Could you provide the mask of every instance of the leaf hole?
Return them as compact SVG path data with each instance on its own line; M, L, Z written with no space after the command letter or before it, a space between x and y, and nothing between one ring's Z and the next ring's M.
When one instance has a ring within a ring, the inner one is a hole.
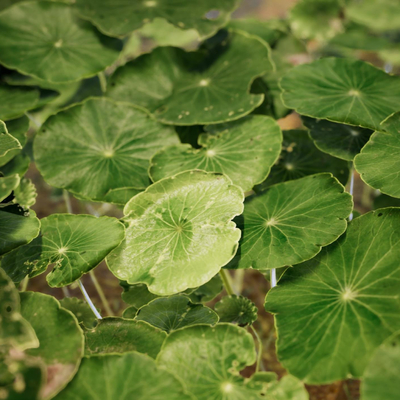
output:
M11 306L7 306L6 309L7 312L11 312L12 311L12 307Z
M383 214L384 213L378 213L378 217L381 217Z

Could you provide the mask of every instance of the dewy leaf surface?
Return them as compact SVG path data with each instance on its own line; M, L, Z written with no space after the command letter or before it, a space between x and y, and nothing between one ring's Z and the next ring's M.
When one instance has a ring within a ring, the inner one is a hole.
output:
M292 69L282 78L281 83L283 100L286 106L295 110L299 113L310 117L326 119L336 122L365 127L371 129L379 129L381 121L399 109L400 85L400 77L392 76L377 68L363 61L340 58L323 58L308 64L301 65Z
M348 161L352 161L356 155L360 152L363 147L368 141L373 132L371 130L359 127L331 122L327 120L320 120L307 117L303 117L303 123L309 130L310 135L318 149L335 157Z
M400 383L399 379L400 373L400 333L396 333L385 341L376 351L372 357L370 362L363 376L363 380L361 386L361 400L397 400L400 390Z
M208 307L204 306L201 304L193 304L187 296L183 295L177 295L175 296L158 298L152 301L139 310L135 319L141 321L145 321L152 325L169 333L180 328L191 325L204 324L215 325L218 321L218 315Z
M352 209L352 199L350 195L344 192L344 187L330 174L318 174L275 185L246 201L243 217L237 219L238 225L243 232L238 251L231 265L238 268L272 269L297 264L313 257L325 246L337 239L346 229L346 220Z
M115 317L101 319L95 328L85 331L85 354L89 356L96 354L119 353L125 353L135 351L146 354L154 359L159 352L166 336L164 332L145 322L131 320Z
M0 159L8 153L13 150L17 150L23 148L18 140L18 139L8 133L6 126L4 122L0 120Z
M124 400L194 400L184 392L181 382L166 370L157 368L156 363L149 357L139 353L133 352L121 355L96 355L83 359L81 366L76 376L64 390L54 400Z
M32 88L18 88L5 85L1 84L0 87L0 97L2 100L0 103L0 119L5 120L11 119L19 117L29 110L35 108L39 100L40 93L39 90ZM1 22L0 23L0 30L1 28ZM1 55L0 57L0 63L1 61ZM1 32L0 35L1 38ZM1 43L0 46L1 49Z
M277 287L271 290L267 296L265 307L267 311L274 313L278 334L278 356L284 367L292 374L309 384L320 384L353 377L361 377L375 348L394 332L400 329L400 270L398 261L400 256L400 208L387 208L371 212L355 219L351 222L346 233L330 246L323 249L315 258L287 270L280 280Z
M135 191L129 198L145 188L150 182L148 175L149 160L154 153L165 146L179 143L178 137L172 128L163 126L151 118L147 113L128 104L117 103L108 99L93 98L65 110L48 119L35 139L34 146L35 160L40 171L47 182L53 186L64 188L86 199L120 203L121 199L120 193L110 192L120 189L124 191L131 189Z
M158 181L145 191L132 198L124 208L125 220L127 225L126 238L121 244L107 259L107 264L116 277L129 283L146 283L151 292L161 295L175 294L189 288L197 287L209 281L235 254L241 233L231 219L242 213L244 196L242 190L236 186L224 175L197 171L191 171Z
M23 2L2 12L0 16L0 63L11 69L15 69L24 74L34 76L41 79L53 82L61 82L74 81L95 75L114 63L120 55L115 40L102 35L90 24L75 17L72 9L64 4L52 2L34 1L30 2Z
M262 103L264 96L249 93L250 87L255 78L273 69L268 45L260 39L243 32L230 31L222 42L190 54L175 48L159 48L118 69L110 80L110 90L106 93L113 98L147 108L160 122L177 125L201 125L225 122L238 119L248 114Z
M95 267L106 257L108 253L120 244L124 237L124 227L117 219L109 217L102 217L98 218L90 215L53 214L41 220L41 233L37 238L27 245L22 247L7 255L2 261L2 266L13 280L15 282L19 282L27 275L33 277L45 272L49 265L54 264L54 269L45 277L51 287L61 287L70 284Z
M355 159L355 167L360 174L363 181L373 188L378 189L382 192L393 197L400 198L400 171L399 167L400 163L400 111L391 116L381 124L381 131L376 132L372 135L370 140Z
M238 372L255 362L255 350L252 336L242 328L229 324L219 324L214 327L203 325L189 327L175 331L168 336L157 359L158 364L166 368L180 378L188 392L198 400L221 399L227 400L252 399L264 398L262 397L250 397L255 394L250 388L246 387L244 379Z
M239 186L245 191L251 190L255 184L258 184L265 180L272 166L277 159L281 150L282 135L278 124L271 118L263 116L248 116L238 121L231 123L206 127L209 133L200 135L199 140L200 149L195 149L189 145L182 144L164 148L154 155L150 162L149 173L154 182L163 178L174 175L180 172L197 169L206 171L223 173L229 177L233 183Z
M215 310L219 317L221 322L236 323L241 326L253 324L252 323L257 320L257 314L258 310L254 303L250 300L243 296L231 295L223 297L220 301L215 304Z
M21 298L21 315L31 324L35 331L40 344L39 348L26 350L27 354L38 358L46 364L47 370L47 382L41 393L41 398L50 398L60 391L71 379L76 373L83 354L84 342L83 334L75 317L68 311L60 307L59 302L54 298L50 296L35 292L24 292L20 294Z
M139 29L145 24L157 18L163 18L180 28L189 29L194 29L198 32L202 39L212 36L217 30L228 22L230 15L239 4L239 0L205 0L193 2L188 2L184 0L137 0L133 2L128 0L77 0L76 4L79 14L84 18L89 20L103 32L108 35L113 36L124 36L135 30Z

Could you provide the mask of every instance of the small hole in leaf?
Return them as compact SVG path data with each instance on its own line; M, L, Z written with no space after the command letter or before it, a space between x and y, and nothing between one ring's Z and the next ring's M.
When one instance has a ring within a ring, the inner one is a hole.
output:
M114 87L116 85L115 82L112 82L111 85L112 86Z
M378 213L378 217L382 216L384 214L382 213Z
M217 19L220 15L220 11L214 9L209 11L205 14L205 18L209 20L213 20Z
M11 306L7 306L6 309L7 312L11 312L12 311L12 307Z

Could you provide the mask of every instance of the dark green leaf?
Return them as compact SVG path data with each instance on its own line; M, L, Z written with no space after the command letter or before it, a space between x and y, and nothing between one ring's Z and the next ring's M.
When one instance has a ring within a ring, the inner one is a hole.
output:
M254 303L247 298L242 296L231 295L229 296L223 297L220 301L215 304L215 310L219 317L221 322L226 322L235 323L241 326L250 325L257 320L257 314L258 310Z

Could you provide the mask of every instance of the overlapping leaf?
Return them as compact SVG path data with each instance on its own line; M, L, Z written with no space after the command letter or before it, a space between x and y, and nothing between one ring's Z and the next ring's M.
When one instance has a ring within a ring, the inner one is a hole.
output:
M164 146L178 143L178 137L172 128L163 126L150 118L147 113L128 104L117 103L107 99L93 98L63 111L47 120L35 140L34 145L35 161L45 180L53 186L65 188L80 197L96 201L105 201L125 204L128 199L146 187L150 181L147 173L149 160L153 154Z
M0 177L0 202L7 198L18 186L20 182L20 176L16 174L14 175L4 177Z
M400 254L400 208L388 208L371 212L355 219L351 222L346 233L330 246L322 249L321 253L311 260L287 270L280 280L277 287L270 291L266 300L266 310L274 313L278 334L278 357L288 371L305 382L315 384L362 376L373 352L386 338L400 329L400 321L398 317L400 310L399 294L400 270L398 261Z
M175 294L187 289L199 286L209 281L235 254L240 233L231 219L243 211L243 191L223 175L198 171L191 171L158 181L143 192L132 198L124 208L125 220L127 225L126 238L117 249L113 251L107 259L107 264L115 276L130 283L146 283L151 292L161 295Z
M124 237L124 227L116 218L104 217L97 218L90 215L53 214L41 220L41 235L27 245L19 248L6 256L2 261L2 266L13 280L15 282L19 282L26 276L33 277L45 272L49 265L54 264L54 269L45 277L51 287L60 287L70 284L95 267L105 258L108 253L121 243Z
M79 299L75 297L66 297L60 300L61 306L74 314L80 324L81 324L88 329L92 329L97 323L97 319L92 310L86 301Z
M4 122L0 120L0 159L8 153L13 150L17 150L22 148L20 143L17 138L16 138L8 133L6 126Z
M215 304L215 310L219 317L221 322L236 323L241 326L253 324L252 323L257 320L257 314L258 310L254 303L246 297L234 295L223 297L220 301Z
M0 96L2 100L0 104L0 119L7 120L19 117L29 110L35 108L39 100L40 93L37 89L31 88L17 88L4 85L0 85ZM1 28L1 21L0 26ZM1 56L0 61L1 63Z

